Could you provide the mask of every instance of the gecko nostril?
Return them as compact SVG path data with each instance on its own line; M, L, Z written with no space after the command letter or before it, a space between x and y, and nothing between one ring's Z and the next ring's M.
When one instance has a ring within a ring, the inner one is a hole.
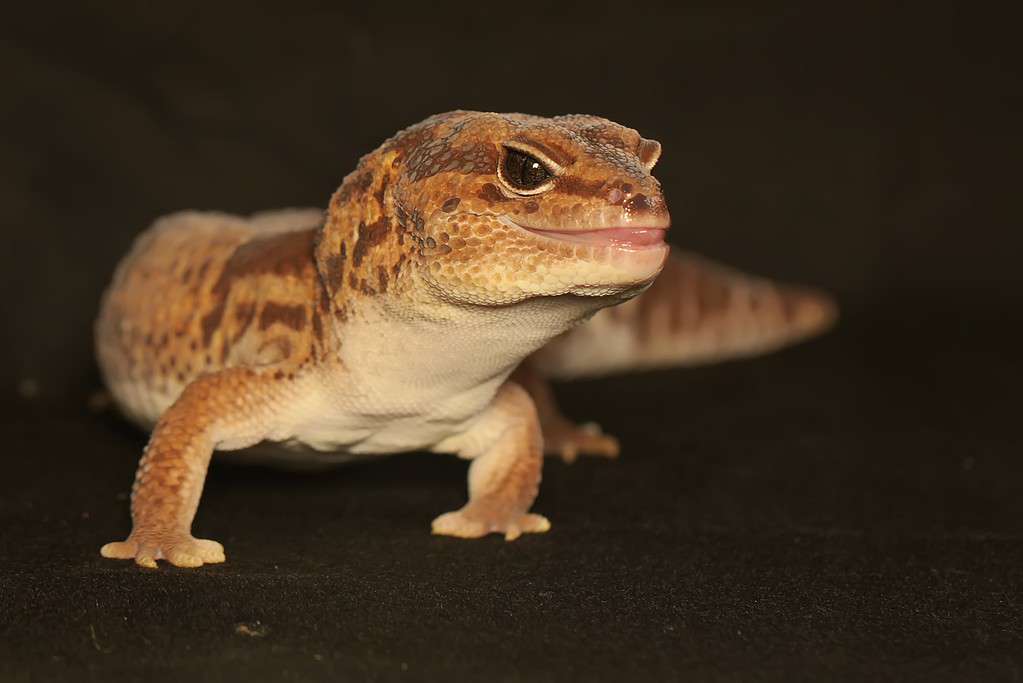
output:
M649 211L654 208L653 204L646 195L639 193L628 199L624 204L626 211L630 213L637 213Z

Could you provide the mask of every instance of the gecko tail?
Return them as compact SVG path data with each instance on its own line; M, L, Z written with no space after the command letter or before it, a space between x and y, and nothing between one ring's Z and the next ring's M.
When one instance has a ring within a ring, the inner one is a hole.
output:
M599 311L592 319L551 342L535 354L530 363L541 373L554 378L565 379L600 376L642 369L706 364L767 353L817 335L832 327L839 316L836 304L829 295L807 288L782 284L745 274L694 254L674 250L661 274L645 292L624 304Z

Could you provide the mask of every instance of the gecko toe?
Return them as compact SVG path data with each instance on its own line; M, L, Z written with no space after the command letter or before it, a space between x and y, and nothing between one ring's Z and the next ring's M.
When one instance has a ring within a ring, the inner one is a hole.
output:
M200 557L204 563L222 563L226 561L226 557L223 545L216 541L208 539L196 539L197 548Z
M551 524L547 518L541 515L532 513L527 513L509 526L505 533L505 541L514 541L524 533L543 533L547 531L551 528Z
M166 560L176 567L193 568L204 565L202 558L187 551L179 550L174 550L168 553Z
M454 511L439 516L433 521L431 530L434 535L443 535L464 538L478 538L486 535L488 531L482 521L469 518L460 511Z
M100 550L101 555L106 558L113 559L133 559L136 554L136 544L126 541L114 542L105 544Z
M135 558L135 562L138 566L149 569L156 569L157 565L156 560L152 556L146 555L140 555Z

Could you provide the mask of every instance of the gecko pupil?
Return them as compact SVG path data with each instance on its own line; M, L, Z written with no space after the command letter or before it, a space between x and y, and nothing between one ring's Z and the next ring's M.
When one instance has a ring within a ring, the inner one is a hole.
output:
M502 165L502 174L505 180L516 190L534 190L552 177L550 171L537 159L518 150L506 148L506 153Z

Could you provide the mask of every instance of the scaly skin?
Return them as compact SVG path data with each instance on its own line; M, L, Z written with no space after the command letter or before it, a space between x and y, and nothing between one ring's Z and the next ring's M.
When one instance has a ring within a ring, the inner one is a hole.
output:
M125 541L104 545L102 555L153 567L160 558L188 568L226 559L221 544L192 537L191 527L213 450L284 463L328 463L400 451L427 450L471 459L468 504L433 521L433 532L466 538L501 532L508 539L550 528L544 516L528 512L538 492L544 448L570 462L580 453L616 457L619 443L594 425L578 427L560 414L545 377L591 375L634 368L708 361L769 350L821 331L835 318L827 297L745 276L694 256L679 253L669 260L663 233L670 223L660 185L650 174L661 146L626 127L593 116L544 117L451 111L400 132L361 160L331 199L326 210L287 210L246 217L184 211L162 219L142 235L116 272L95 327L102 374L121 410L153 432L138 468L132 495L133 530ZM529 190L508 181L509 150L527 154L553 176Z
M128 416L154 429L138 469L132 496L133 531L125 541L104 546L102 555L154 566L159 558L184 567L225 560L220 544L191 537L191 528L212 451L244 449L261 442L356 456L424 449L472 459L468 504L435 520L433 532L469 538L496 531L509 538L550 528L546 519L529 511L540 482L542 451L539 421L530 395L506 378L525 357L598 310L636 296L657 276L669 252L659 235L670 223L660 186L650 173L661 147L628 128L589 115L548 118L451 111L404 130L362 159L332 198L322 219L309 212L285 212L244 219L220 214L184 213L164 218L143 235L119 267L103 303L96 330L99 361L114 398ZM554 174L541 191L523 195L498 170L508 146L542 161Z

